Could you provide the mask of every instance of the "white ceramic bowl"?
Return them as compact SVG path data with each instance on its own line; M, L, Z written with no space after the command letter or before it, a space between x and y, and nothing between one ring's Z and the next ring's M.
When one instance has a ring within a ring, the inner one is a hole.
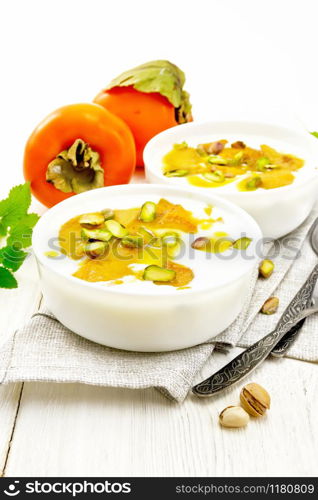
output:
M147 180L151 183L163 183L181 187L185 187L211 195L218 195L238 205L254 217L260 226L265 237L277 238L287 234L300 225L308 215L317 199L318 189L318 140L305 131L299 129L252 121L219 121L204 123L196 122L171 128L155 136L147 145L144 152L144 160ZM290 185L269 190L261 189L249 192L241 192L237 190L235 182L216 188L208 188L194 187L189 184L186 178L173 178L164 176L162 170L162 159L165 154L170 151L174 144L186 141L190 146L222 139L226 139L231 142L241 140L249 146L258 148L262 144L266 144L284 153L293 154L305 160L305 166L295 173L295 182Z
M180 349L195 345L215 336L231 324L240 312L245 300L252 271L256 263L262 235L257 223L243 210L223 199L170 186L136 184L97 189L69 198L46 212L35 227L33 238L33 248L38 265L42 289L47 305L53 313L66 327L80 335L98 343L121 349L141 351L164 351ZM178 290L170 286L157 286L150 282L140 281L124 285L112 286L108 283L90 283L71 276L79 264L63 255L60 259L51 259L44 254L57 246L57 236L61 225L74 216L107 208L128 208L141 206L147 200L157 201L162 197L195 211L204 210L207 204L213 203L213 216L222 215L226 219L224 227L230 228L231 234L236 240L243 232L253 239L248 249L248 259L236 251L231 259L211 254L208 262L201 260L206 257L205 252L192 251L193 255L187 255L183 258L189 263L196 275L189 289Z

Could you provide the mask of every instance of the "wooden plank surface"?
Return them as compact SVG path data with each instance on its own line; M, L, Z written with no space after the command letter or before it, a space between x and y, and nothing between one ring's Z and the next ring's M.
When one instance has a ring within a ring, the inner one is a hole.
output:
M7 50L3 51L3 66L9 68L9 77L2 79L2 98L1 112L3 155L0 193L4 195L7 189L22 180L21 166L25 141L32 129L47 113L68 102L90 101L98 90L124 69L164 54L185 70L196 121L224 117L226 110L241 118L257 111L267 111L272 121L286 116L284 108L300 116L307 130L317 130L317 71L315 65L317 38L315 2L309 2L300 10L296 2L288 4L288 23L285 2L267 2L261 17L256 2L205 2L204 11L195 1L183 8L184 17L191 20L191 35L183 38L182 44L175 44L175 20L185 2L169 2L169 17L164 9L156 9L156 23L150 22L152 14L145 1L138 6L143 15L136 16L136 3L126 2L124 17L122 2L113 3L111 11L101 5L79 8L79 1L63 2L63 16L54 2L29 1L20 3L18 16L16 2L2 2L0 40ZM273 405L267 418L251 422L246 430L222 430L218 424L218 414L225 406L238 402L238 389L209 400L199 400L190 396L183 405L171 404L154 390L140 391L116 390L90 386L29 383L0 387L0 468L8 476L93 475L219 475L316 475L318 450L317 438L318 386L317 365L289 360L272 360L261 367L252 377L271 391ZM17 276L21 279L20 289L10 292L0 290L0 343L26 320L37 307L39 292L34 264L29 260ZM211 48L221 43L222 47L219 73L223 78L213 78L214 67L202 78L202 59L210 60ZM107 65L104 52L118 35L118 18L121 30L130 44L117 44L115 51L107 50ZM219 354L213 357L211 366L204 370L205 375L230 359ZM226 19L229 36L224 37L223 23L214 23L213 29L202 29L205 22L209 28L213 18ZM79 79L77 70L85 59L94 72L83 71ZM244 67L244 78L232 78L241 71L242 59L254 62ZM293 66L296 59L298 67L292 78L285 68ZM51 35L58 24L61 33L68 32L68 37ZM271 71L264 72L264 59L270 60ZM40 91L48 86L46 75L50 75L49 92ZM268 25L272 26L270 38L266 30ZM261 74L256 86L254 74ZM19 120L13 109L19 107ZM77 23L69 23L75 14ZM67 50L73 58L64 57ZM109 23L105 30L105 15ZM165 37L160 35L165 25Z
M99 476L162 476L281 476L308 476L316 474L316 461L318 452L317 431L317 398L318 382L316 365L292 360L271 360L258 369L253 378L264 385L272 394L273 406L266 418L252 420L247 429L231 430L219 428L218 414L226 406L238 402L239 387L212 399L200 399L190 396L183 405L172 404L155 390L131 391L71 384L51 384L25 383L5 473L8 476ZM213 369L224 363L227 357L218 353L212 361ZM207 366L201 376L207 374L212 369Z
M272 395L273 405L267 418L252 421L246 430L224 430L218 426L218 414L226 406L238 402L239 387L212 399L202 400L189 396L183 405L172 404L155 390L138 391L120 390L71 384L43 384L37 383L15 384L0 387L0 472L8 476L61 476L65 475L152 476L220 476L297 475L308 476L316 474L316 460L318 453L317 419L318 409L318 374L317 365L291 360L270 360L259 368L252 379L263 384ZM0 337L2 342L27 320L38 307L40 296L36 268L32 256L18 273L19 288L11 292L0 290ZM215 354L201 375L202 378L235 355L235 350L228 355Z
M14 290L0 290L0 343L5 342L8 337L13 334L15 330L24 324L38 307L41 296L34 257L30 256L16 275L19 282L19 287ZM6 386L0 386L0 474L2 474L5 466L18 408L22 389L22 384L13 384Z
M11 438L14 432L15 422L18 410L20 399L22 392L23 384L18 383L16 384L8 384L10 385L0 387L0 426L1 430L0 435L0 478L4 473L9 452L11 443Z

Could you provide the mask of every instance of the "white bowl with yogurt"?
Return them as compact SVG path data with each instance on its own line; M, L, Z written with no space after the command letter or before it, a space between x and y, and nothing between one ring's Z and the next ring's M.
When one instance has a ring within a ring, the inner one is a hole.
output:
M148 182L189 188L197 192L204 192L209 196L220 196L236 204L253 216L258 223L265 237L272 238L277 238L285 235L297 228L305 219L312 209L317 199L318 187L318 140L306 131L300 129L253 121L241 121L217 120L219 121L204 123L196 122L171 128L155 136L147 145L144 152L145 171ZM237 184L241 179L220 187L214 188L196 187L190 185L186 177L166 177L163 172L163 158L172 148L174 144L184 141L195 148L198 144L216 141L226 139L231 143L239 140L245 142L249 147L258 148L263 143L283 153L294 155L304 160L305 164L299 171L293 172L296 178L292 184L267 190L260 188L254 191L242 192L237 189Z
M231 324L241 311L249 290L251 276L260 259L262 234L256 222L245 211L226 200L200 192L171 186L138 184L103 188L87 192L68 199L47 211L36 225L33 236L33 248L38 266L43 294L48 307L61 323L74 332L92 341L119 349L139 351L167 351L180 349L199 344L219 334ZM91 283L72 276L79 264L64 255L54 258L48 257L48 251L57 250L59 229L67 220L80 214L99 211L106 207L117 209L138 207L147 201L158 202L161 197L175 204L180 204L198 218L207 218L206 208L212 206L211 218L219 220L209 228L200 229L192 238L206 236L218 231L226 232L234 241L246 235L252 240L245 252L229 250L221 254L210 254L192 249L188 234L183 235L185 249L176 261L191 268L195 276L188 288L180 289L165 285L158 286L148 281L124 279L122 284L115 286L110 282Z

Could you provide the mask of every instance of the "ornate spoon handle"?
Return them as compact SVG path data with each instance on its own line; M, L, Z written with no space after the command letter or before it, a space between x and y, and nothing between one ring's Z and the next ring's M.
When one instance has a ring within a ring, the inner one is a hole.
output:
M296 325L298 316L306 306L312 295L318 276L318 263L312 271L304 284L292 300L284 312L278 324L274 330L263 338L255 343L240 354L224 367L210 377L193 387L192 392L199 396L210 396L219 392L237 382L247 375L252 371L267 357L274 347L290 329Z
M271 356L276 357L283 357L288 350L297 338L299 335L306 318L303 318L287 332L271 351Z

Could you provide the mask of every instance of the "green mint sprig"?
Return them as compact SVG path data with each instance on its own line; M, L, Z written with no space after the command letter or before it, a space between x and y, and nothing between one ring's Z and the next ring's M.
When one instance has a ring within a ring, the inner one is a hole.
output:
M28 212L31 202L30 184L26 183L12 188L7 198L0 202L0 242L4 243L0 247L0 288L5 288L10 289L17 288L18 284L16 279L13 273L20 268L28 254L23 249L27 248L31 245L31 241L33 229L39 218L37 214Z

